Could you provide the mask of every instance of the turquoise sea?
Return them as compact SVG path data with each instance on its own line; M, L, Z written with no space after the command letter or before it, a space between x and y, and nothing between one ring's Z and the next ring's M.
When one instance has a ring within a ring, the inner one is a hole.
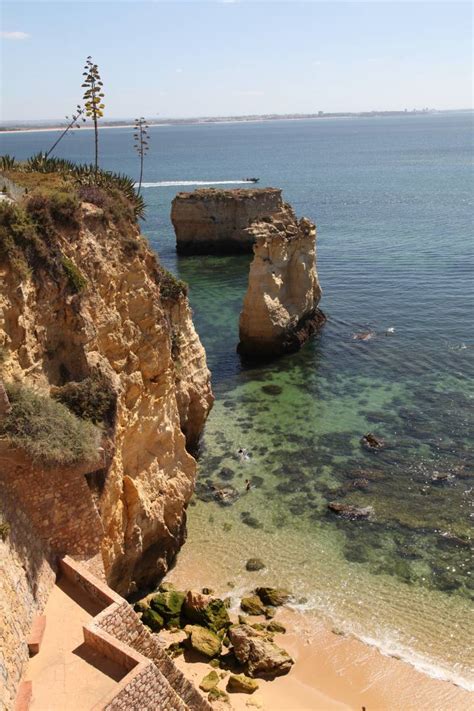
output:
M471 606L473 595L472 535L474 478L472 464L474 338L473 334L473 114L236 123L151 127L151 149L145 167L147 218L142 227L165 265L189 283L197 330L207 350L216 400L203 437L197 492L189 513L189 537L181 556L203 561L196 585L233 585L237 593L264 581L286 585L300 597L299 608L308 616L325 617L334 625L407 660L431 674L474 689ZM250 257L176 257L169 214L171 201L177 191L194 189L185 182L234 182L247 175L261 176L260 185L280 187L298 215L310 217L318 226L318 270L323 292L321 306L329 319L322 333L298 353L259 367L244 366L237 355L238 317L247 279ZM135 176L139 172L130 129L101 130L102 166ZM56 133L2 134L2 151L22 158L50 146ZM79 161L92 160L93 134L82 129L63 141L57 154ZM326 509L329 500L374 507L371 521L348 521L335 518ZM224 508L211 499L210 486L220 482L233 485L243 494L233 506ZM375 454L361 449L358 439L368 430L383 436L389 447ZM253 555L263 559L267 567L259 573L246 573L245 561ZM368 342L352 340L354 332L373 329L377 335ZM244 446L251 458L241 462L236 451ZM254 483L250 492L244 492L247 477Z

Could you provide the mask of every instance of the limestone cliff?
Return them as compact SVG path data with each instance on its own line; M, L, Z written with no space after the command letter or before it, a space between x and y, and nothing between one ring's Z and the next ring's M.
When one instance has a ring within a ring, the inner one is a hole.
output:
M272 187L262 189L236 189L230 190L200 189L190 193L182 192L175 197L172 204L171 219L176 233L177 251L182 254L202 254L251 253L254 235L249 228L254 221L277 215L284 209L280 190Z
M291 207L285 204L285 209L278 216L253 224L251 230L254 236L254 258L251 264L247 291L244 299L239 326L239 352L249 356L270 357L297 350L317 328L324 323L325 317L318 308L321 292L316 269L316 227L305 217L298 221Z
M103 428L107 463L102 468L87 475L87 482L104 530L99 552L109 583L122 594L162 576L185 537L185 511L193 490L197 464L189 452L196 444L213 401L205 354L194 327L184 285L163 269L141 235L128 199L121 194L119 186L79 188L61 175L38 176L39 190L34 184L34 175L11 175L16 182L25 181L30 193L16 203L0 205L0 333L1 377L7 382L25 382L36 390L85 409Z

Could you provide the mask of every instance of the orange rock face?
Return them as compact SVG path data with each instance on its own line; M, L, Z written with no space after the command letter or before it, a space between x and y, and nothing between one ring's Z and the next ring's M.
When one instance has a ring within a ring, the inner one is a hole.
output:
M254 258L250 267L248 287L244 300L239 325L239 351L247 356L270 357L297 350L324 322L325 318L318 306L321 296L321 290L316 269L316 226L304 217L298 221L291 207L285 204L284 211L268 220L254 223L251 228L254 238Z
M284 208L281 195L281 190L272 188L262 189L240 189L228 190L202 189L189 193L179 193L172 202L171 218L176 234L178 252L182 254L206 254L251 253L255 235L249 228L256 221L278 215Z

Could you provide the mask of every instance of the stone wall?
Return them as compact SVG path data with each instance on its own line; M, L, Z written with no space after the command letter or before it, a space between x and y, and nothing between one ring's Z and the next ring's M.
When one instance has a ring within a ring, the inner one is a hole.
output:
M166 680L158 671L151 661L137 667L123 680L119 683L119 687L110 700L104 700L92 711L130 711L134 709L141 711L149 710L164 711L186 711L187 707L172 690Z
M0 443L0 487L27 515L38 536L44 541L59 555L66 553L82 557L89 557L98 553L103 535L103 525L85 478L86 473L100 466L99 462L73 467L44 468L34 463L20 451L11 449L4 443Z
M272 188L262 189L239 189L229 190L201 189L190 193L182 192L175 197L172 203L171 218L176 234L178 253L186 254L251 253L254 236L248 229L252 222L276 215L283 209L281 190Z
M104 583L96 579L84 565L66 557L60 563L62 573L95 599L108 606L93 619L85 629L85 639L105 655L129 669L131 658L138 662L144 658L152 662L159 673L159 677L148 672L137 686L148 684L158 694L156 706L153 697L148 696L149 700L153 699L153 704L145 708L174 709L190 708L194 711L210 711L212 707L191 682L183 675L163 648L157 635L152 633L140 621L137 615L128 603ZM131 706L105 706L111 709L144 709L143 705ZM127 676L122 680L121 685L126 685ZM123 698L131 699L124 693Z
M0 709L9 709L13 707L17 689L28 658L27 640L34 617L42 612L55 581L55 571L53 557L47 545L39 538L28 517L17 504L11 501L3 488L0 498L0 522L9 525L0 539Z

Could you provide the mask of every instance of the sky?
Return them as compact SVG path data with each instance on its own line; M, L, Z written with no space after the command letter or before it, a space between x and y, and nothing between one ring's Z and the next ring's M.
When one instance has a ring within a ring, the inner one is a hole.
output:
M99 66L105 89L105 118L226 116L271 113L301 113L378 110L398 110L427 107L439 109L472 108L472 3L451 1L343 2L248 0L168 0L88 0L36 1L3 0L1 24L2 44L2 121L61 119L80 102L83 65L88 54Z

